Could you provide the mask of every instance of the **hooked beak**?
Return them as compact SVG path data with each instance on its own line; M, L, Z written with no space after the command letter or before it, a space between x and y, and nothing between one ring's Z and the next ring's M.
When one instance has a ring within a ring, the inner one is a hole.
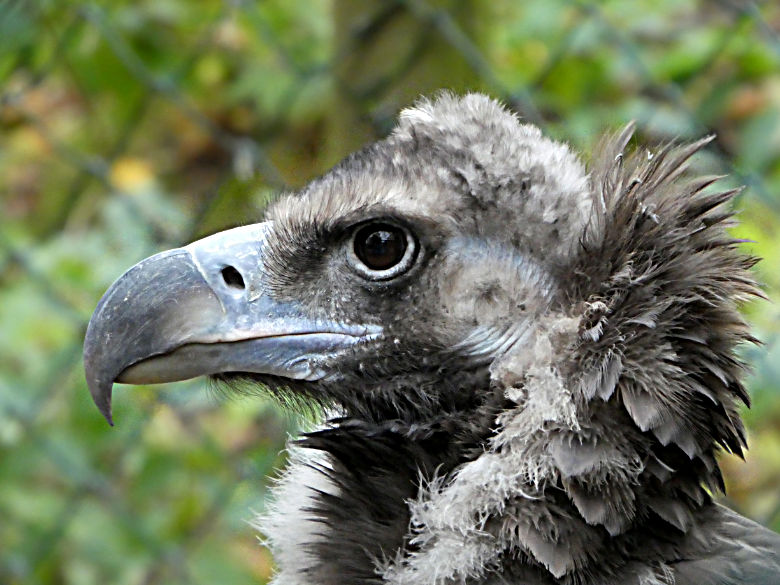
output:
M186 246L154 255L133 266L112 285L101 299L88 325L84 347L84 363L88 387L95 403L111 425L111 401L113 382L144 384L177 381L205 375L229 372L246 372L275 375L298 380L318 380L327 375L326 361L362 341L374 338L382 331L377 326L352 325L315 318L306 314L299 303L275 300L268 290L264 273L264 242L273 222L266 222L224 231Z

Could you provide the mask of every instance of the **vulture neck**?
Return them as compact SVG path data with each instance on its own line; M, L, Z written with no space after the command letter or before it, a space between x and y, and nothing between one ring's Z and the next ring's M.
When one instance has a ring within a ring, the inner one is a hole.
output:
M463 400L458 407L410 424L398 417L379 421L363 412L330 420L320 429L306 434L290 447L290 466L276 488L276 507L258 521L280 567L273 585L334 584L373 584L414 585L445 583L465 577L478 581L493 571L532 585L607 583L616 575L634 575L631 559L652 552L654 571L664 574L663 559L681 548L696 514L712 504L701 479L717 468L713 461L691 460L674 443L666 447L639 431L616 396L594 401L578 399L566 369L573 338L580 336L581 320L555 313L540 322L532 343L495 361L489 370L473 378L481 384L466 393L480 401ZM606 367L598 384L609 384L612 374Z
M490 375L486 368L469 376L469 382L479 387L458 388L463 399L411 423L403 406L376 405L369 414L362 403L360 411L327 421L320 429L306 434L289 447L289 467L275 489L275 505L271 511L257 520L257 526L266 536L280 568L274 581L276 585L384 583L382 575L388 564L416 549L410 533L411 512L409 502L420 497L430 483L450 476L459 466L478 457L495 424L496 416L507 405L503 390L490 389ZM377 421L377 412L394 412L396 416ZM452 383L442 379L441 384L452 390Z

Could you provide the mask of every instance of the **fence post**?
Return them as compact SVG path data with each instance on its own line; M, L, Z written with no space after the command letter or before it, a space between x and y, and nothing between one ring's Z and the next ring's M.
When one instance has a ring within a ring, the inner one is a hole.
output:
M474 0L457 1L435 0L427 3L422 15L402 1L390 2L383 0L336 0L333 11L335 38L335 98L328 125L328 145L324 160L328 166L345 154L375 139L389 130L398 110L411 103L419 96L443 88L461 91L480 88L480 79L464 57L441 37L433 24L440 11L445 10L472 39L479 30L487 30L481 22L491 13Z

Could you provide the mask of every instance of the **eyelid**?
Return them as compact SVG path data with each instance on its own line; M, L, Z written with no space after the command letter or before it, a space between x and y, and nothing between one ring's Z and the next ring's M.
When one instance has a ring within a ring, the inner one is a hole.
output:
M366 224L376 222L383 222L403 227L408 225L407 218L394 209L382 204L375 204L358 208L344 214L335 219L327 225L327 231L332 234L341 233L351 236L354 229Z

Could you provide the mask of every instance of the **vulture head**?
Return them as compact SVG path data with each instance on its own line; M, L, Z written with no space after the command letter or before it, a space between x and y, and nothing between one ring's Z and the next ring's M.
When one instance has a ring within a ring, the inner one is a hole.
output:
M290 465L276 486L276 504L258 523L279 563L276 585L347 583L585 585L770 585L780 572L780 537L712 502L711 493L724 488L715 454L721 449L741 455L746 440L737 405L748 402L737 345L753 339L737 307L758 292L749 271L753 263L726 232L732 214L723 207L735 192L709 188L718 177L687 177L686 161L709 140L650 153L625 153L632 128L603 140L588 168L566 145L547 138L484 95L443 96L403 111L392 135L346 158L327 174L270 206L263 222L236 228L143 260L118 279L101 299L87 331L84 356L88 385L98 408L110 420L112 383L155 383L205 375L259 385L276 394L323 404L330 419L290 446Z

